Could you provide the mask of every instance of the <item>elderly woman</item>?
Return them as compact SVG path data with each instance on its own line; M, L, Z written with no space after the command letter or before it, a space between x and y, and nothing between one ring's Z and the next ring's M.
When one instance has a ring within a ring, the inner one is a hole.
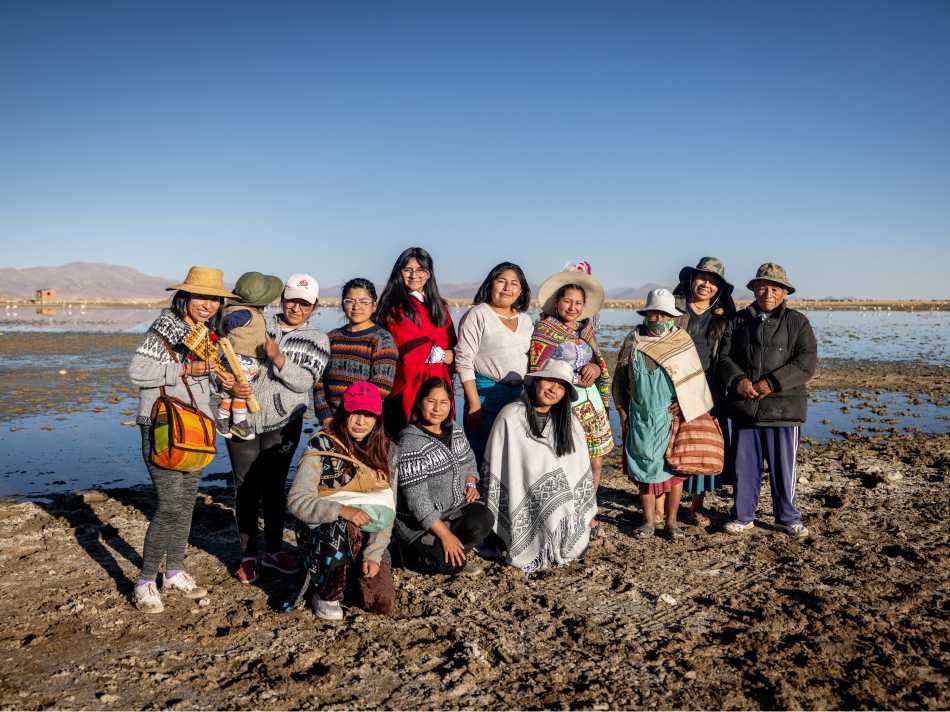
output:
M489 508L496 517L495 532L507 548L507 562L527 573L578 559L587 549L596 508L595 490L584 431L569 405L576 397L573 371L568 362L550 359L541 370L531 372L525 377L526 389L519 399L503 408L494 423L485 453Z
M680 271L678 285L673 292L676 307L683 313L676 320L676 325L685 330L693 340L715 403L712 413L718 419L726 441L726 453L728 453L728 422L722 410L723 391L716 376L716 365L719 356L721 343L727 327L737 311L732 297L733 287L725 278L725 267L719 259L714 257L703 257L695 268L687 266ZM710 520L703 512L704 493L718 489L721 475L694 475L688 479L683 488L691 497L691 508L687 519L689 523L702 527L709 526ZM728 471L728 458L725 465Z
M213 325L212 321L218 317L223 298L236 296L224 289L222 272L218 269L196 266L190 269L185 281L168 288L175 291L169 309L164 309L150 327L131 360L129 371L131 381L139 390L139 408L137 422L140 426L143 456L156 493L157 507L145 535L142 568L132 597L138 610L149 613L161 613L165 608L156 582L162 558L166 558L163 585L164 592L176 592L191 598L201 598L207 594L184 569L184 560L201 471L185 472L160 468L151 463L151 415L153 406L163 391L169 396L193 403L210 418L214 417L209 401L212 389L209 379L211 369L208 362L198 360L183 342L196 325ZM233 377L221 383L226 387L234 386Z
M604 290L600 281L592 277L589 263L579 262L549 277L539 288L539 297L542 304L542 316L535 326L529 353L529 371L542 370L550 358L567 361L573 369L576 398L572 398L572 407L585 432L587 447L590 456L595 490L599 487L603 457L613 451L614 443L607 410L610 396L610 382L606 364L596 343L593 320L604 300Z
M754 303L738 312L724 336L717 373L726 391L726 405L733 424L732 449L736 479L733 518L725 527L726 531L737 534L752 529L763 475L763 459L768 463L774 519L777 525L795 537L805 537L809 534L795 505L796 481L796 459L800 436L800 427L807 415L807 384L817 369L817 343L806 315L787 307L786 300L795 290L783 268L775 263L764 263L748 285L755 295Z
M283 549L284 520L286 512L286 480L302 431L304 414L314 385L321 377L329 356L329 343L326 335L308 323L318 299L319 287L317 280L308 274L295 274L288 279L281 294L281 311L272 317L267 326L268 339L265 348L267 358L252 385L238 384L231 390L242 399L254 394L261 408L260 412L248 414L248 424L256 435L255 440L226 440L234 478L236 515L241 551L241 559L236 576L243 583L251 583L257 579L259 555L261 566L282 573L295 573L299 568L298 562ZM264 551L261 557L258 544L258 519L262 513L264 521Z
M685 537L677 523L677 513L685 478L670 470L665 459L672 431L672 405L676 405L687 422L711 410L712 397L702 371L699 356L690 336L674 322L681 314L674 305L674 296L663 288L649 292L644 309L639 310L645 321L627 335L620 352L613 388L614 400L626 431L624 453L629 474L638 486L645 522L635 531L638 538L652 537L656 527L656 498L665 494L666 536L672 540ZM670 374L677 376L674 382Z
M495 419L501 409L521 394L523 378L527 369L529 348L533 329L532 320L526 313L531 297L530 288L520 267L510 262L502 262L491 270L477 291L472 306L460 320L456 352L456 367L465 396L466 410L464 421L465 431L480 467L489 432Z
M456 335L448 305L439 292L432 259L428 252L418 247L407 248L397 259L382 294L373 320L392 334L399 354L392 391L384 403L384 418L388 435L394 440L409 421L419 388L425 380L435 377L451 383Z

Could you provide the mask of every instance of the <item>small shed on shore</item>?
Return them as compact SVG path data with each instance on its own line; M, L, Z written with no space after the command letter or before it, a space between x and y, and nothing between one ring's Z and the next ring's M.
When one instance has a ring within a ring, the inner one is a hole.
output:
M52 288L43 288L36 290L36 294L35 301L42 303L56 300L56 290Z

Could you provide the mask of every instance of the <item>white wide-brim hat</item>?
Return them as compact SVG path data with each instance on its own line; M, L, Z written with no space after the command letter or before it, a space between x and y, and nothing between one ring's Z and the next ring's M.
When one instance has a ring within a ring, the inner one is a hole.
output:
M652 290L648 293L645 306L641 309L636 311L641 315L646 316L647 312L652 311L658 311L673 317L682 316L682 312L677 309L675 305L675 299L672 293L668 289L662 288L658 288Z
M541 369L528 373L524 378L525 386L530 386L536 378L544 378L560 380L565 384L566 394L572 402L577 399L577 392L573 384L574 373L570 364L565 361L553 358L549 358L543 365Z
M554 295L563 285L576 284L582 287L585 292L585 304L580 319L587 319L598 313L602 306L605 298L605 292L602 283L591 274L589 264L585 262L574 264L569 264L562 270L548 277L541 285L538 292L540 302L543 313L550 316L556 315Z

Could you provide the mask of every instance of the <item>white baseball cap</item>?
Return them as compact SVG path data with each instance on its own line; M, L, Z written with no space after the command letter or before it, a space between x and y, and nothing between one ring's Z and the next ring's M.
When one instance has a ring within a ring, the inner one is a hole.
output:
M309 274L302 273L298 273L290 276L286 282L283 292L283 299L302 299L311 304L315 304L318 299L319 293L319 284L317 280Z

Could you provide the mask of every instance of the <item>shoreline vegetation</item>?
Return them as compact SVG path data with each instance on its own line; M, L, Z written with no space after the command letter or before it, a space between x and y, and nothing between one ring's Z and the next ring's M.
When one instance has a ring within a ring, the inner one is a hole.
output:
M856 299L788 299L789 307L802 310L853 311L950 311L950 299L914 299L892 300ZM42 301L30 298L0 297L0 304L6 308L33 307L43 309L76 308L130 308L157 309L168 305L169 298L158 299L146 298L85 298L81 297ZM643 299L608 299L604 301L603 309L640 309L644 303ZM320 297L319 303L320 307L339 307L341 298L334 296ZM471 306L471 298L447 298L447 302L453 307ZM751 303L752 299L736 299L736 305L741 308ZM538 300L532 300L532 307L539 308Z

